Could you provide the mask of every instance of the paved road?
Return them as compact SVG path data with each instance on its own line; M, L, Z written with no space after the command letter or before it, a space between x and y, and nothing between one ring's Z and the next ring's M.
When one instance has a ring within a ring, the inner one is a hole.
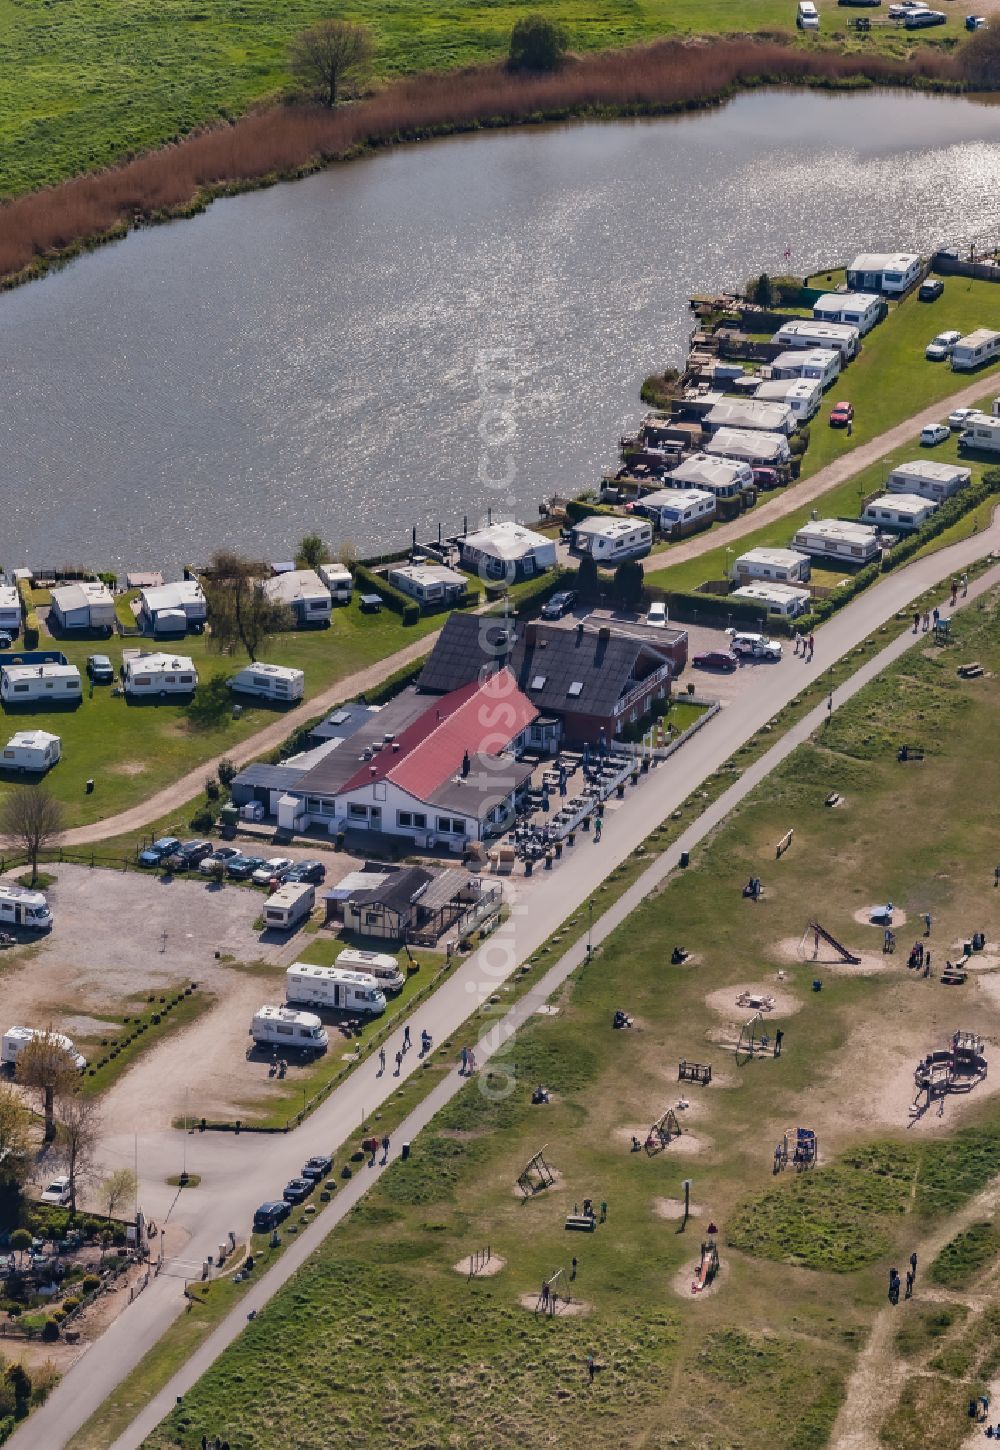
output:
M117 815L66 831L60 841L68 847L97 842L147 826L174 809L183 806L200 794L206 777L216 770L221 759L228 756L238 767L280 745L295 729L342 702L376 686L400 669L417 661L430 651L438 636L438 630L420 638L393 654L350 676L344 678L280 716L263 729L216 757L201 763L189 773L136 806Z
M898 447L915 440L921 429L928 424L943 421L953 409L974 405L989 392L991 379L979 379L892 428L836 458L810 478L779 491L765 502L732 520L652 554L641 560L645 572L656 572L734 543L779 518L790 515L861 472ZM565 546L560 546L561 562L574 564L578 561ZM817 415L811 426L821 426L822 419Z
M398 1085L394 1076L378 1077L371 1062L347 1079L298 1131L272 1139L164 1132L106 1142L106 1165L129 1164L138 1150L143 1206L162 1224L170 1204L164 1177L178 1171L184 1145L189 1170L203 1175L199 1190L180 1195L166 1235L166 1271L72 1367L47 1401L9 1442L17 1450L55 1450L67 1441L183 1310L178 1276L190 1272L233 1230L242 1234L254 1204L278 1191L311 1152L342 1142ZM892 573L818 630L815 663L787 654L779 666L759 666L738 707L724 710L686 745L680 755L656 769L628 798L626 807L607 811L601 845L585 836L557 869L559 889L530 893L530 913L511 882L511 920L456 971L412 1018L413 1037L425 1026L438 1042L455 1036L470 1014L561 924L670 812L799 691L805 681L844 654L928 589L1000 546L1000 513L989 529ZM821 720L822 704L714 803L594 927L597 941L613 929L675 864L679 853L699 840ZM334 1223L378 1170L365 1170L292 1251L305 1254ZM578 944L513 1013L508 1025L515 1026L579 963L583 948ZM908 628L836 694L835 706L907 648L913 637ZM138 1445L177 1389L174 1382L114 1448ZM261 1297L240 1308L260 1307L298 1261L289 1255L252 1293ZM238 1313L209 1342L219 1351L240 1326ZM1000 579L1000 568L994 568L970 590L970 600ZM396 1145L425 1122L423 1106L396 1136ZM457 1084L451 1073L426 1111L432 1111ZM413 1051L404 1058L404 1077L420 1068ZM479 1049L483 1060L496 1048L488 1036ZM190 1373L199 1373L210 1360L195 1358ZM391 1064L396 1043L387 1048Z

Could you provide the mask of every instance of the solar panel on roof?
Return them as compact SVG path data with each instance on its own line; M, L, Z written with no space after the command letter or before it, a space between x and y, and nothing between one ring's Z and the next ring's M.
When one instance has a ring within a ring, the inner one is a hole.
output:
M581 695L584 686L582 681L573 681L570 685L567 692L568 696L577 697Z
M533 690L540 690L544 688L546 681L546 676L537 673L533 678L529 687Z

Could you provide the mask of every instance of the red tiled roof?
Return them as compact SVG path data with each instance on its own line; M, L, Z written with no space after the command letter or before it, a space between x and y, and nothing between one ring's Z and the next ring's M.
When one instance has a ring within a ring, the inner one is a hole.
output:
M520 691L509 669L504 668L483 682L474 681L446 695L429 701L427 711L403 731L397 740L398 751L385 746L339 789L343 793L386 778L418 799L425 800L448 779L460 773L465 753L498 755L539 715L536 706Z

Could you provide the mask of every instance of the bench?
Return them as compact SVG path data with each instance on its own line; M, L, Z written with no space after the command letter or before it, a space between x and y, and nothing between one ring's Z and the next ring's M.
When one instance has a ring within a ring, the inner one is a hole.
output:
M565 1220L565 1229L574 1231L591 1232L595 1231L597 1219L593 1216L580 1214L568 1214Z
M712 1079L712 1065L680 1060L678 1067L678 1081L690 1081L708 1085Z
M974 661L957 667L957 674L964 679L972 679L982 677L985 672L979 661Z
M828 807L836 807L841 801L841 797L839 793L835 791L829 794L825 799L824 804Z

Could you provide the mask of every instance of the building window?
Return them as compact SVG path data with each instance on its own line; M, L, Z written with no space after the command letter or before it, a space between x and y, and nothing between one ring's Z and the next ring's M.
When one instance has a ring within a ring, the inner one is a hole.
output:
M379 917L377 912L367 912L364 919L366 926L377 926L379 923Z
M412 813L405 811L399 811L397 814L397 824L401 827L407 828L412 827L413 823Z
M351 818L358 819L367 819L368 813L368 809L366 806L351 802L348 807L348 813Z
M448 834L452 833L452 820L448 817L437 817L437 830Z
M426 829L427 821L426 815L421 813L413 813L413 826L419 829Z

